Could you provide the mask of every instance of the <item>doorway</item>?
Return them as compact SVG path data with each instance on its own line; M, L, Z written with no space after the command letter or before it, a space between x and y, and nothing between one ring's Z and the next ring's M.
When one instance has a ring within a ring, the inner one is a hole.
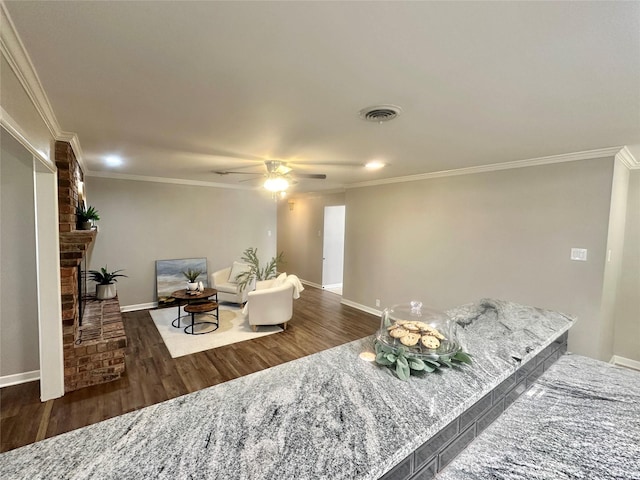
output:
M342 296L344 256L345 220L346 207L343 204L338 206L328 206L324 207L324 226L323 251L322 288Z

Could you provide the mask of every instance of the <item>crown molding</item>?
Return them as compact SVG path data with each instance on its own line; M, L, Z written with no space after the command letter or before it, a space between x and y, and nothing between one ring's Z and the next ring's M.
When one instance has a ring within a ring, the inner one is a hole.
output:
M618 146L579 152L506 162L456 169L399 177L362 182L346 185L347 189L415 181L452 176L465 175L511 169L543 165L616 156L627 147Z
M636 169L640 169L640 163L633 155L625 145L616 155L615 158L623 163L627 168L631 170Z
M124 174L109 172L103 172L87 171L85 173L85 177L107 178L121 180L137 181L157 183L197 186L221 188L247 191L260 190L262 189L259 187L250 187L220 183L194 180L181 179L164 177L144 176L140 175Z
M55 166L54 162L49 159L45 153L37 149L29 140L15 120L0 106L0 125L37 159L42 164L50 171L53 173L57 172L57 167Z
M297 192L293 191L286 196L291 199L301 198L318 198L323 197L328 195L339 194L344 194L346 190L344 187L341 187L324 190L316 190L308 192Z
M0 51L6 59L45 125L55 140L65 141L71 144L78 162L83 172L87 171L77 134L62 131L36 70L17 32L4 2L0 0Z

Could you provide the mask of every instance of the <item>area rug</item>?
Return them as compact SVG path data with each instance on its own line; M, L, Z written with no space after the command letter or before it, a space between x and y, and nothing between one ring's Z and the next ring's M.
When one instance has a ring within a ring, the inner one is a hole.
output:
M175 358L227 345L276 333L283 331L279 326L259 326L257 332L253 332L247 320L242 314L239 308L222 305L219 310L220 316L219 328L209 333L198 335L192 335L184 333L184 327L192 322L190 315L181 318L181 328L172 327L171 323L177 316L178 311L177 307L151 310L150 314L172 358ZM210 315L196 315L196 321L216 321ZM196 332L212 330L210 325L196 326ZM180 313L184 315L182 308Z

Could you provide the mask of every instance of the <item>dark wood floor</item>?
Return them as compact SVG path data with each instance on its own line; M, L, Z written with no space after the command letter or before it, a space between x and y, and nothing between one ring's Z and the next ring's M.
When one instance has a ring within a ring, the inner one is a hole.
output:
M174 359L170 356L147 310L122 314L129 344L126 356L126 371L123 377L116 381L71 392L60 398L41 403L39 399L39 381L32 382L0 389L0 435L2 452L9 450L157 403L290 361L373 334L379 326L379 318L340 304L341 296L308 286L298 300L294 301L294 316L284 332Z

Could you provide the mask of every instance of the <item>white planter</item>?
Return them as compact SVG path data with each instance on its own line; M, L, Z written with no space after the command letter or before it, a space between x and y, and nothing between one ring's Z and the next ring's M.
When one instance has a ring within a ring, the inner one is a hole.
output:
M103 300L110 299L115 297L117 293L116 288L116 283L104 285L98 284L96 286L96 298L99 300Z
M194 291L198 289L198 283L196 282L190 283L192 282L187 282L187 286L189 291Z

